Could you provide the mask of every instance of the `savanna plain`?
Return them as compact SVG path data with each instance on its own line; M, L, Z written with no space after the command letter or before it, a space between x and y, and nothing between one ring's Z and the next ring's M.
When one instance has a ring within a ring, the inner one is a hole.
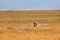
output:
M0 11L0 40L60 40L60 10L36 10L34 11ZM34 25L34 21L37 25L35 27Z

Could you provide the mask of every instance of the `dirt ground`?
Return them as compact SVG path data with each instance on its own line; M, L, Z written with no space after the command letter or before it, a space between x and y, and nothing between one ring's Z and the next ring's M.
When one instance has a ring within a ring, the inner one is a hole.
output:
M60 10L49 10L51 11L48 10L44 11L46 10L40 11L42 10L38 10L34 11L0 11L0 40L60 40ZM34 27L34 21L37 25Z

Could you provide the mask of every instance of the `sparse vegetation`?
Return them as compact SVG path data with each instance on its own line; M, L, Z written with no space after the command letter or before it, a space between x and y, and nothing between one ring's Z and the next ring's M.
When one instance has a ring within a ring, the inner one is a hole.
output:
M60 10L53 10L47 11L49 10L45 11L14 11L16 12L12 11L8 11L4 12L6 11L1 11L0 14L0 38L1 36L0 40L53 40L57 39L58 40L60 37ZM38 24L36 25L35 26L34 28L34 21L35 22L37 22L35 24ZM25 29L26 32L24 32ZM26 28L27 28L27 29L26 30ZM19 30L20 29L22 30ZM23 31L23 29L24 29L24 30ZM29 31L29 32L28 33L28 31ZM3 33L3 34L2 35L2 33Z

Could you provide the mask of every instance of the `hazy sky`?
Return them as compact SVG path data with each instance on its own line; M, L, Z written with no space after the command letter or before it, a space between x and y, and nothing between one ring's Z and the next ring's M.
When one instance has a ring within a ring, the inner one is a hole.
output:
M15 9L20 10L44 10L49 9L47 10L52 9L60 9L60 0L0 0L0 10L2 9L6 9L10 10L8 9L13 10Z

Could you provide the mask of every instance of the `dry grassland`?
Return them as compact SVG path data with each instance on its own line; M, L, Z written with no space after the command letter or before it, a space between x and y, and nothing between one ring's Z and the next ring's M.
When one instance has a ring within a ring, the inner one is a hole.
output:
M50 11L14 11L16 12L10 11L5 11L7 12L1 11L0 14L0 40L60 40L60 10L52 10ZM35 26L34 28L34 24L32 23L36 22L37 24L36 28Z

